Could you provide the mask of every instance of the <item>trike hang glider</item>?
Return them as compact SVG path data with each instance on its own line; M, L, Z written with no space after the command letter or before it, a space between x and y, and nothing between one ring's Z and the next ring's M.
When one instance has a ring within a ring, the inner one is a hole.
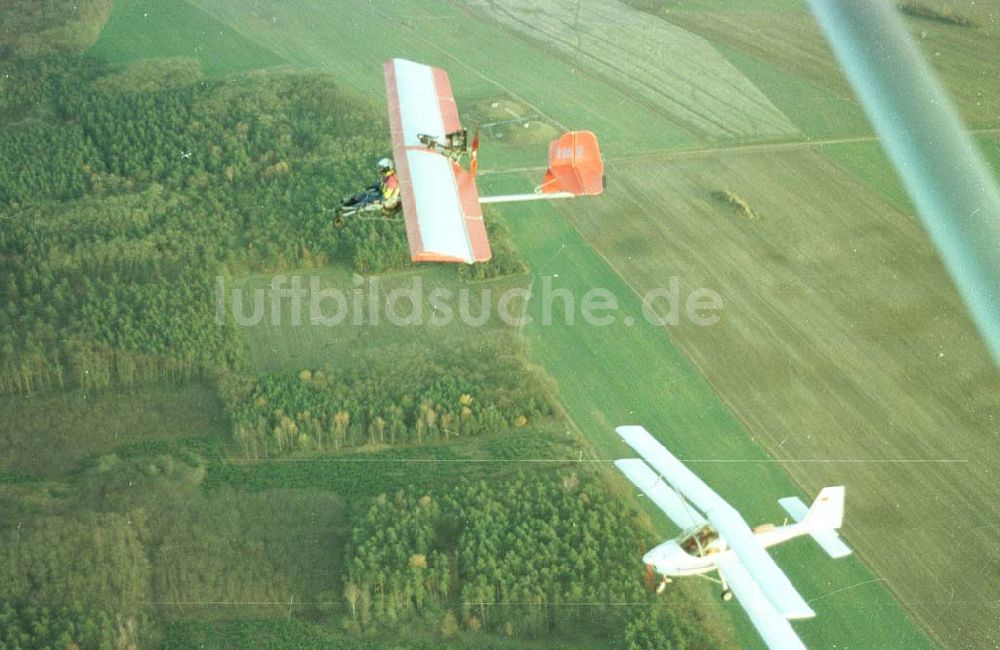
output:
M642 561L664 577L658 592L674 577L718 573L725 601L735 596L770 649L805 648L789 623L789 619L809 618L816 615L764 549L802 535L810 535L831 558L844 557L852 553L836 532L843 523L844 486L825 487L809 509L797 496L778 499L795 523L778 526L767 524L751 529L738 512L685 466L641 426L622 426L615 430L642 458L615 460L615 466L684 532L678 537L660 544L645 554Z
M478 136L469 143L466 130L462 128L447 73L441 69L395 57L384 64L384 71L394 159L398 177L402 209L412 260L416 262L482 262L490 259L491 254L480 203L562 198L600 194L603 190L603 165L596 137L589 131L567 132L551 143L549 150L549 168L541 184L532 193L480 198L476 184ZM470 168L464 169L460 163L468 155Z

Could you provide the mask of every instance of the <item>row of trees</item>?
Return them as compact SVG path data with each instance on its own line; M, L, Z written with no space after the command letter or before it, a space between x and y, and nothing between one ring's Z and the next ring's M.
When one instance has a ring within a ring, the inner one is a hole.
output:
M444 440L456 436L503 431L553 417L557 411L550 387L527 367L521 355L493 346L434 351L387 347L351 360L344 365L270 374L256 379L230 373L219 378L220 392L226 402L237 440L248 458L275 456L301 450L331 450L368 444L379 445Z
M439 621L442 610L459 611L461 625L469 631L486 630L537 637L552 632L585 630L597 638L627 640L634 647L648 647L649 639L667 639L676 647L709 647L713 642L671 613L649 614L643 622L632 620L633 608L615 604L655 602L645 587L639 558L642 534L631 513L626 512L595 483L570 474L558 477L520 475L501 484L463 484L442 495L397 493L394 498L378 497L353 532L344 595L349 604L350 625L363 629L411 620Z

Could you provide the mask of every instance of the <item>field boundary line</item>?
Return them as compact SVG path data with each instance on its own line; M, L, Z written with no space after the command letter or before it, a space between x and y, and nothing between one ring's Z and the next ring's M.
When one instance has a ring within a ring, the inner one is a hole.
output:
M579 463L600 463L609 464L615 462L616 458L536 458L514 459L486 458L350 458L327 457L299 458L259 458L251 459L236 457L221 457L220 462L235 465L256 465L274 463L390 463L398 464L413 463L544 463L558 464ZM757 459L744 459L680 458L684 463L697 464L782 464L786 463L801 464L840 464L945 464L968 463L970 459L792 459L779 459L775 458ZM573 427L586 438L573 421ZM975 528L994 528L998 526L981 526Z
M604 161L607 166L636 164L652 162L665 162L678 159L704 157L720 154L733 153L761 153L789 151L831 145L872 142L878 142L878 137L874 135L773 142L761 142L686 149L663 149L605 158ZM503 169L485 169L479 171L479 175L485 176L518 173L534 173L547 170L546 166L535 166ZM967 133L978 135L1000 135L1000 127L969 129Z

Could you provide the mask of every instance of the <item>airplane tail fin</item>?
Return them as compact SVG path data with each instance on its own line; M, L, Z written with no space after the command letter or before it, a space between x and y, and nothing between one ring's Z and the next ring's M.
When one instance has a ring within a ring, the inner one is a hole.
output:
M790 497L779 499L779 503L795 521L804 525L810 535L832 559L850 555L851 551L835 531L842 527L845 489L843 485L823 488L809 509L798 497Z
M536 190L543 193L568 193L579 196L584 195L600 195L604 188L604 166L596 136L591 131L575 131L565 133L551 143L549 151L549 166L542 183Z
M842 486L826 487L822 489L803 519L803 523L819 528L839 529L842 525L843 517L845 489L843 485Z

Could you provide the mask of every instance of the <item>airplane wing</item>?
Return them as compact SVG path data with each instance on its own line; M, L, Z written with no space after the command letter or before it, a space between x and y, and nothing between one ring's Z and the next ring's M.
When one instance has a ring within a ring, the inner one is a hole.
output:
M737 558L727 558L719 562L717 566L724 579L769 648L776 650L805 649L804 645L795 632L788 620L777 611L763 592L757 582Z
M780 614L786 618L808 618L816 615L795 589L786 576L755 538L753 533L740 514L697 476L687 468L647 431L642 426L623 426L616 429L617 433L665 479L674 489L701 511L716 528L739 559L745 569L759 585L761 591Z
M490 259L491 255L474 177L445 156L430 150L420 142L418 135L430 135L442 143L446 134L462 130L447 73L443 70L396 57L384 63L384 70L393 152L399 183L403 215L412 259L416 261L481 262Z
M648 497L682 530L697 527L707 523L703 516L688 503L641 459L619 459L613 464L638 488Z

